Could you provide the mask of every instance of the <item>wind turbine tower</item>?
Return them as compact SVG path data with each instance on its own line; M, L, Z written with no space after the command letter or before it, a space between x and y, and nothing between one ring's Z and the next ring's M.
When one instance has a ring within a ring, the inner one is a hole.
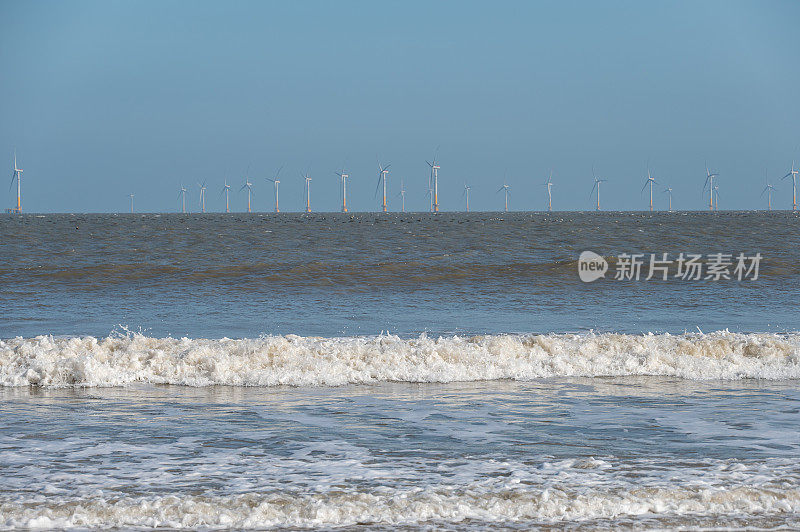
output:
M245 182L243 186L241 187L240 191L244 190L246 187L247 191L247 212L250 213L252 212L251 207L251 200L252 184L247 177L246 179L245 177Z
M198 185L200 189L200 202L201 212L205 214L205 197L206 185L205 180L202 184L198 183Z
M187 190L181 183L180 188L180 190L178 196L181 200L181 212L185 214L186 213L185 204L185 198Z
M226 179L225 181L221 192L225 194L226 213L230 213L229 206L229 197L230 185L228 185Z
M651 213L653 210L653 185L657 183L651 175L649 168L647 169L648 174L647 179L642 189L642 192L649 185L650 189L649 193L650 197L650 201L649 208Z
M382 201L382 212L388 212L387 200L386 191L386 178L389 171L388 168L392 165L388 164L384 167L379 163L378 185L376 189L376 194L382 183L383 190Z
M21 175L24 171L22 169L17 167L16 149L14 151L14 168L12 174L12 178L11 182L12 186L15 179L17 183L17 188L16 207L8 210L7 212L18 214L22 214L21 205Z
M713 182L715 177L718 177L718 173L711 173L707 165L707 178L704 187L708 186L710 191L710 197L709 210L714 211L714 187Z
M548 198L548 212L552 212L552 200L551 189L553 184L552 183L552 170L547 180L544 184L547 188Z
M134 212L134 195L132 192L130 195L129 193L130 201L130 211L132 215Z
M669 200L668 207L668 212L672 212L672 190L674 190L670 187L667 187L663 192L667 193L668 195L668 202Z
M274 178L265 178L274 184L274 198L275 202L274 211L275 213L279 213L279 188L280 180L278 179L281 169L282 171L283 165L277 171Z
M469 201L469 195L471 187L469 187L465 182L464 187L464 194L463 194L465 198L465 212L469 213L470 212Z
M762 191L761 196L763 197L764 193L768 193L768 210L772 211L771 203L771 199L772 191L775 187L768 182L767 172L765 168L765 182L766 186L765 187Z
M307 173L303 175L305 181L306 209L306 213L311 213L310 202L310 183L312 180Z
M497 191L498 194L501 190L505 192L505 204L504 211L508 213L508 202L509 192L510 186L504 183Z
M342 212L347 213L348 211L346 203L346 181L350 176L346 173L344 167L341 172L335 172L340 177L341 181L342 206Z
M435 156L432 162L426 161L431 169L431 176L429 185L429 189L431 193L432 207L432 212L439 212L438 191L438 171L440 167L436 162Z
M606 182L608 180L598 178L594 173L594 168L592 172L594 180L594 184L592 190L590 194L594 193L595 189L597 190L596 197L596 211L600 211L600 186L602 182Z
M401 199L401 212L405 213L405 195L406 191L404 185L402 177L401 180L401 187L400 191L398 195Z
M797 208L796 182L799 171L793 167L795 162L793 159L792 166L790 172L785 175L782 179L789 177L793 178L792 179L792 195L793 199L792 204L792 209L794 212ZM19 192L18 194L18 206L19 204ZM16 162L15 165L16 168Z

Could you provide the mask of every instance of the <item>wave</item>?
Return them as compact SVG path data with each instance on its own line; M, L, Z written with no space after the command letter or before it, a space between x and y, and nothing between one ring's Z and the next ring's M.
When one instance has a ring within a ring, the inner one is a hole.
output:
M101 495L87 499L56 501L42 500L0 503L0 514L6 527L57 528L88 527L156 527L179 528L216 527L247 529L282 526L297 527L371 525L402 525L432 523L564 522L606 519L621 524L644 517L673 526L702 522L702 517L712 517L715 527L737 515L752 526L751 518L765 519L772 515L786 525L788 516L800 514L800 489L793 487L762 488L738 486L729 488L648 488L611 490L527 489L507 489L489 493L478 490L447 488L404 490L387 489L377 493L338 491L308 495L288 492L255 493L227 496L182 495L105 498Z
M800 334L745 334L723 331L707 334L581 334L499 335L401 338L394 336L322 338L290 335L242 339L151 338L141 334L113 335L105 338L40 336L33 338L17 338L0 341L0 386L87 387L116 386L143 383L201 386L222 385L259 386L331 386L389 381L423 383L509 379L526 380L553 377L668 376L691 380L740 379L784 380L800 378Z

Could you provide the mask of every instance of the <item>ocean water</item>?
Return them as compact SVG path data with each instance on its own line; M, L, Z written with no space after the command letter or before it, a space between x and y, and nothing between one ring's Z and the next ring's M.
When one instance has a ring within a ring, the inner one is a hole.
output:
M800 526L800 216L786 212L725 212L717 213L552 213L124 215L26 215L0 217L0 528L397 529L704 529L713 528L790 529ZM613 280L614 258L626 253L762 254L759 278L744 280ZM612 273L592 284L578 278L578 255L587 249L611 260Z

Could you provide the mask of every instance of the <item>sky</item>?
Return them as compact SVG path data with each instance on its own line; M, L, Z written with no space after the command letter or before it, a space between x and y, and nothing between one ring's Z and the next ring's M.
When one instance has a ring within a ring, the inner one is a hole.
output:
M471 186L471 210L502 210L501 184L510 184L512 210L544 210L548 202L544 182L552 169L554 210L593 210L592 171L604 179L601 201L603 210L648 209L647 193L641 191L649 168L656 179L655 208L666 209L665 187L672 187L674 209L704 209L708 202L703 193L706 162L718 175L720 209L766 208L765 174L774 185L773 207L791 208L791 182L781 178L800 155L800 2L792 1L484 1L236 1L0 1L0 166L7 166L6 185L0 185L2 207L12 207L16 190L8 190L15 148L23 174L23 210L30 212L126 212L133 192L138 212L177 211L179 184L188 186L187 208L198 211L199 182L207 182L207 211L223 210L222 181L232 184L231 210L246 210L246 194L239 190L246 176L253 182L254 211L271 211L274 199L270 178L281 167L281 211L303 209L303 172L310 173L313 211L338 211L340 204L338 169L349 171L348 202L352 211L377 210L378 161L388 165L389 210L399 210L401 179L406 191L406 210L429 210L427 161L437 154L441 210L464 210L464 184Z

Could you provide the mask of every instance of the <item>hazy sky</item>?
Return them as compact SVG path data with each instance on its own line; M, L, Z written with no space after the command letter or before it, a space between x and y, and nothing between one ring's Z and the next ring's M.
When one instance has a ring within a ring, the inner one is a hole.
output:
M270 210L274 196L266 178L282 165L281 210L299 210L302 205L302 171L311 173L313 210L337 210L340 203L336 170L345 164L351 175L349 200L352 210L376 210L377 157L390 164L390 209L399 211L400 178L406 185L408 210L427 210L427 164L439 145L441 203L443 210L463 210L463 183L472 186L472 210L501 210L503 194L496 194L506 174L515 211L546 208L545 178L552 167L554 209L591 210L592 164L605 179L602 201L605 209L645 209L648 197L641 191L648 163L658 182L657 206L666 208L665 184L673 186L675 209L703 209L704 161L720 173L720 208L762 208L765 167L777 188L772 204L790 208L791 183L780 180L800 151L800 1L579 2L350 1L216 2L49 2L0 0L0 149L7 177L0 190L4 208L13 205L13 193L8 190L14 146L23 169L23 209L32 212L127 211L129 193L136 193L137 211L175 211L179 182L190 185L189 206L197 210L198 181L208 181L208 210L223 209L221 188L224 177L238 190L246 173L254 182L255 210ZM234 210L246 208L245 193L231 195Z

